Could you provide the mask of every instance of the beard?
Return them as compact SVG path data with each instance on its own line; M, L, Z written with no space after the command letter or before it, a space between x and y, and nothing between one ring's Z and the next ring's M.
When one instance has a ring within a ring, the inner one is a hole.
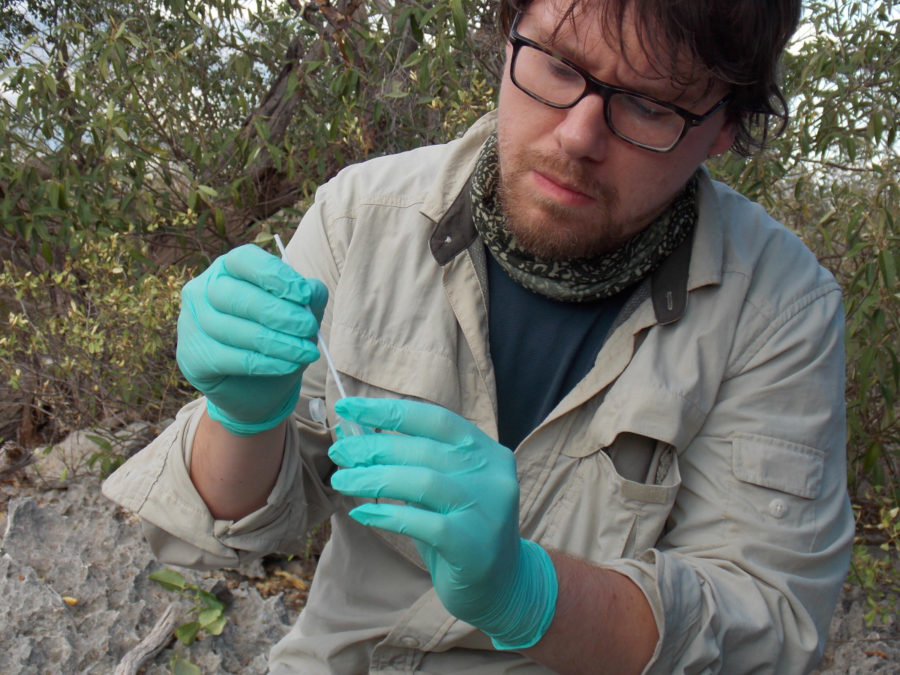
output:
M618 194L614 188L599 183L585 164L562 158L557 155L527 150L510 151L500 141L500 175L498 196L510 231L518 245L536 257L544 260L557 261L594 257L614 249L631 237L627 227L615 221L612 215L618 205ZM529 186L529 175L532 170L545 172L594 200L594 204L578 208L559 203L537 192Z

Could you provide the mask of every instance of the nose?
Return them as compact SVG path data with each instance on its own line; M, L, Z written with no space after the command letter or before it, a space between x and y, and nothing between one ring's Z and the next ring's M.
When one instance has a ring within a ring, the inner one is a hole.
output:
M555 136L562 150L574 158L600 161L605 156L608 142L613 135L608 126L605 118L604 101L599 94L589 94L571 108L563 111L565 115L555 129Z

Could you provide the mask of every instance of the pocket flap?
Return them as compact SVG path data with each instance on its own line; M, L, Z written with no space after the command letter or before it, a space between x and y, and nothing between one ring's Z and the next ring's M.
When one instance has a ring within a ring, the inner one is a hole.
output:
M820 492L824 469L824 451L800 444L774 438L751 434L741 433L734 436L733 443L733 473L739 480L759 486L777 490L800 497L810 499L817 497Z
M672 446L679 452L683 450L701 427L704 419L703 412L682 395L659 387L649 386L620 386L616 384L596 410L586 428L563 449L564 454L573 457L583 457L611 446L620 435L627 433L661 442Z
M459 404L459 378L452 361L442 354L400 346L385 340L362 334L347 326L334 323L329 341L332 358L338 371L369 385L404 396L415 397L451 408Z

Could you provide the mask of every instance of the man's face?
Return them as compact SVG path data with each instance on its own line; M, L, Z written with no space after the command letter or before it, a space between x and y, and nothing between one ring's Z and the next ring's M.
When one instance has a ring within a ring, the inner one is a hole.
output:
M640 148L614 136L605 122L602 97L591 93L570 109L554 109L530 97L512 82L509 71L512 48L507 43L507 61L501 85L498 108L498 132L501 178L501 198L511 231L522 246L543 259L567 259L597 255L618 246L652 222L664 210L707 156L728 150L733 140L732 130L722 110L698 127L691 128L676 149L664 154ZM554 0L534 0L518 25L519 33L564 55L604 82L642 92L701 115L726 94L724 85L707 86L705 79L685 88L660 75L646 59L627 21L624 37L626 57L620 51L617 37L607 39L594 13L576 16L577 29L568 20L551 44L562 6Z

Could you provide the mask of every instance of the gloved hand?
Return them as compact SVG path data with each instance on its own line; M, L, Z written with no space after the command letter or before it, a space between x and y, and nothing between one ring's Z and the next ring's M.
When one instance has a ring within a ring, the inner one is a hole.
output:
M332 487L345 494L363 497L384 497L405 501L406 505L381 503L359 505L348 514L361 523L412 537L430 572L438 596L450 613L489 634L496 648L522 650L537 643L549 627L555 612L557 580L553 564L543 547L520 537L518 526L519 492L513 453L461 417L439 406L395 399L344 398L334 406L338 415L366 426L395 431L400 434L370 434L342 439L332 446L328 456L342 468L332 475Z
M327 299L327 288L317 280L304 278L278 258L253 245L245 245L217 258L207 270L184 286L178 324L177 363L188 381L206 396L209 415L237 435L251 435L276 426L292 411L298 399L302 373L305 367L317 359L316 334Z

